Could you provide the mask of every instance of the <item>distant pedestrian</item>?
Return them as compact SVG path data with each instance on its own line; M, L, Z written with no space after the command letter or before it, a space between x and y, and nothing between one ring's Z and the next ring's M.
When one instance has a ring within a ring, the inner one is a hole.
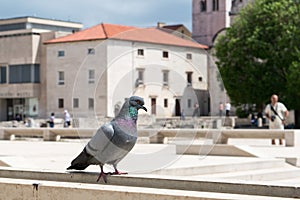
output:
M198 103L195 103L194 107L193 116L194 117L199 117L200 115L200 108Z
M223 115L224 106L222 102L220 102L219 105L219 116L222 117Z
M226 114L227 117L229 117L231 108L231 105L228 101L225 106Z
M286 122L286 118L287 118L289 113L287 109L283 103L279 102L278 101L278 96L275 94L274 93L271 97L271 103L266 106L265 111L266 116L269 120L269 129L279 129L283 130ZM272 145L275 145L275 139L272 139ZM282 142L282 139L279 139L279 143L281 146Z
M51 115L48 122L49 122L49 126L50 128L54 128L54 126L55 114L53 113L51 113Z
M180 118L181 120L185 120L185 115L184 110L183 108L180 114Z
M18 113L17 112L15 119L16 121L20 122L21 120L21 115Z
M70 127L71 123L71 118L69 113L66 109L64 112L64 127L66 128Z

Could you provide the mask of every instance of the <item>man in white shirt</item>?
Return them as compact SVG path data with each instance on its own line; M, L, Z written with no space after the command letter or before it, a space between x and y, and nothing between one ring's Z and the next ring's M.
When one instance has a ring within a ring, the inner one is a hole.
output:
M229 116L231 107L231 104L228 102L225 104L226 116Z
M69 113L66 109L64 112L64 126L65 128L70 127L71 123L71 118Z
M269 129L279 129L283 130L284 128L285 123L289 113L287 109L283 103L279 102L278 101L278 96L274 94L271 97L271 103L266 106L265 111L266 116L269 120ZM280 139L279 138L279 142L280 146L282 144L282 140ZM275 142L275 139L272 139L272 143L274 146Z

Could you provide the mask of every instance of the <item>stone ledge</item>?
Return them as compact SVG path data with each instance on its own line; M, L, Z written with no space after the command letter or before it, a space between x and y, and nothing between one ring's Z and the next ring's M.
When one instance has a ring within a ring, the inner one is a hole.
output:
M288 157L290 158L285 158L286 162L294 166L299 167L300 167L300 158L298 157Z
M234 145L221 144L207 145L194 145L196 144L190 145L178 145L177 143L176 148L176 154L182 155L180 154L191 155L216 155L221 156L219 155L228 156L235 156L252 157L256 157L255 155L241 149Z
M219 130L215 129L138 129L138 137L144 137L145 140L142 142L159 143L164 143L165 138L181 138L181 137L194 139L201 138L207 138L212 139L214 144L227 144L229 138L251 138L264 139L268 138L273 139L285 139L286 143L286 146L300 146L300 131L291 129L287 130L280 130L258 129L230 129L232 130L222 129ZM98 129L78 128L0 128L0 139L7 140L13 140L15 136L30 137L42 137L46 141L57 141L61 139L61 137L84 138L91 138L95 133Z
M170 190L181 190L184 194L184 191L192 192L208 192L230 194L250 195L274 197L295 198L300 198L300 187L293 185L275 185L269 182L254 182L228 181L213 180L207 181L207 179L200 180L198 179L170 176L146 175L129 175L124 176L108 176L108 184L104 186L114 185L112 187L118 186L135 187L140 187L140 192L145 188L154 188L157 190L162 188ZM63 182L85 184L83 183L95 184L98 175L97 173L79 172L68 173L62 172L36 171L22 170L0 167L0 177L14 179L24 179L46 181ZM29 191L32 193L32 183ZM8 184L1 184L3 188ZM70 189L70 193L74 190ZM57 195L61 195L60 191ZM33 186L38 188L38 185ZM56 193L53 190L53 195Z
M250 199L263 200L270 200L289 199L287 198L251 195L233 194L228 194L213 192L204 192L188 191L164 189L121 186L110 185L88 184L44 181L12 179L0 178L0 199L29 199L36 200L40 199L47 200L57 199L72 200L80 200L84 199L95 200L99 199L100 196L102 200L120 199L125 200L137 199L144 200L150 199L161 200L205 200L228 199L237 200L241 199L246 200Z

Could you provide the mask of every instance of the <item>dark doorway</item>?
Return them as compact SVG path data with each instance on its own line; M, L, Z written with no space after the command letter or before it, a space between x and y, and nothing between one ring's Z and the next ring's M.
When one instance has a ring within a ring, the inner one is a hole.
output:
M180 103L180 99L176 99L175 102L175 116L180 116L181 114L181 108Z
M24 119L25 103L25 99L21 98L17 98L13 99L7 99L7 119L10 120L15 120L19 121Z
M151 114L156 115L156 98L151 98Z

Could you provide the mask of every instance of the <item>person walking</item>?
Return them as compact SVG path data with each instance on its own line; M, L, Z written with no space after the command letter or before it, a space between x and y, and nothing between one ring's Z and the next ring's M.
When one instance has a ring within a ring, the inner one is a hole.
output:
M64 112L64 127L66 128L70 127L71 123L71 118L69 113L66 109Z
M219 117L222 117L223 115L224 106L222 102L220 102L219 105Z
M275 94L274 93L271 97L271 103L266 106L265 111L266 116L269 120L269 129L278 129L283 130L286 122L287 116L288 118L289 113L286 107L283 103L279 102L278 101L278 96ZM272 145L275 145L275 139L272 139ZM282 145L282 139L279 139L279 144Z
M194 108L193 115L191 116L195 117L199 117L200 115L200 108L198 103L195 103Z
M55 114L53 113L51 113L51 115L49 119L49 124L50 128L54 128L54 124Z
M228 118L230 113L231 107L231 105L228 101L225 106L226 114L226 115Z

